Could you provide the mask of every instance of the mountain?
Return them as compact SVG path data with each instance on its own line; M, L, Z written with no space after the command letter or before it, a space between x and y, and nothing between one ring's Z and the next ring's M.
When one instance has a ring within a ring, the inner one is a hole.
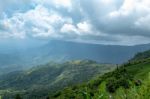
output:
M140 52L135 55L136 56L132 58L131 61L137 61L150 58L150 50L147 51L141 52Z
M97 97L101 97L103 99L108 99L111 97L115 99L127 99L125 98L134 99L149 99L150 91L149 87L150 85L150 80L149 76L150 72L150 55L149 51L146 51L139 54L139 53L135 55L132 59L125 63L121 65L100 64L90 60L79 60L69 61L62 63L51 62L47 64L43 65L36 66L31 69L22 71L17 71L6 74L0 76L0 94L3 99L9 99L19 95L20 96L24 98L22 99L43 99L47 98L54 99L91 99L89 98L97 99Z
M114 65L104 64L100 64L90 60L73 60L75 61L70 61L63 63L57 63L51 62L45 65L42 65L34 67L31 69L24 71L19 71L13 72L0 76L0 95L2 95L3 99L9 99L15 97L13 96L19 93L25 98L23 99L42 99L46 96L48 96L48 92L53 92L52 93L58 90L62 89L67 86L71 86L77 84L85 82L98 75L101 75L109 71L112 71L115 67Z
M42 47L43 50L42 51L45 55L49 55L53 61L53 57L56 62L56 60L60 61L69 60L83 59L87 59L96 61L102 63L108 63L119 64L127 61L131 58L138 52L141 52L150 49L150 44L139 45L131 46L125 46L113 45L109 45L93 44L81 43L66 41L58 41L54 40L56 41L50 41L47 45L43 46Z
M143 51L150 49L150 44L139 45L131 46L127 46L111 45L91 44L84 43L80 43L68 41L54 40L52 40L47 43L40 44L40 46L32 47L26 48L28 49L22 48L22 47L12 51L12 49L9 53L9 51L2 52L4 51L0 51L0 74L12 72L18 70L28 69L32 67L40 64L44 64L50 61L59 62L63 62L71 60L84 60L84 59L96 61L100 63L104 63L119 64L123 63L127 61L134 56L135 53Z
M98 99L98 97L101 99L144 99L149 99L150 97L150 55L149 51L145 51L147 52L139 53L132 59L127 63L122 65L114 70L114 71L106 73L105 74L87 82L88 83L79 84L75 86L71 87L67 87L63 90L59 91L54 94L49 96L50 99Z

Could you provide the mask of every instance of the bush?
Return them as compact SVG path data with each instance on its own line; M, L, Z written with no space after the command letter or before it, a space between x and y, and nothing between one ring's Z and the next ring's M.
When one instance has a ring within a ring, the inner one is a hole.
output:
M135 80L134 83L136 86L140 86L142 83L142 81L140 80Z
M110 78L112 79L108 80L107 84L106 82L106 86L107 90L111 93L114 93L115 92L118 87L119 89L119 86L114 78Z
M107 89L110 93L114 93L118 88L122 86L122 87L126 88L126 89L130 87L129 81L120 79L119 80L115 80L111 81L113 80L108 81L108 83L106 85Z
M53 97L56 98L60 96L61 94L61 92L58 92L54 94Z
M122 78L121 80L120 78L118 82L119 86L125 87L124 88L126 89L130 87L130 83L129 83L128 79L127 79Z
M97 89L98 87L101 83L102 82L100 78L99 79L91 81L92 82L88 83L88 87L91 89Z
M15 99L22 99L20 95L18 93L15 97Z

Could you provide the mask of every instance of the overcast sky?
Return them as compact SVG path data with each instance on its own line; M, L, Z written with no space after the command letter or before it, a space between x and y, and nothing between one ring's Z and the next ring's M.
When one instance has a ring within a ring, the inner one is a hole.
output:
M30 39L47 40L54 39L69 40L79 42L83 42L103 44L124 45L130 45L150 43L150 0L0 0L0 42L3 40L8 41L6 40L15 39L26 40Z

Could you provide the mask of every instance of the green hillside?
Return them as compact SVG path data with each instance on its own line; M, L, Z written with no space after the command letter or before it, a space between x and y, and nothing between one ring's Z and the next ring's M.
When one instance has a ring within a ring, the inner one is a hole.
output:
M86 83L84 83L71 87L67 87L63 90L58 92L53 95L49 95L50 99L150 99L150 60L148 56L150 55L149 51L135 55L135 57L127 63L120 66L119 65L117 69L112 72L106 73L102 76L100 76Z
M141 61L141 60L150 58L150 50L143 52L141 52L137 53L133 59L130 60L132 61Z
M147 52L139 53L133 58L126 63L121 65L118 65L100 64L90 60L80 60L70 61L63 63L60 64L51 62L45 65L35 67L29 70L25 71L21 71L9 73L10 74L0 76L0 97L3 99L16 99L20 98L27 99L150 99L150 55L149 51L145 51Z
M71 86L77 84L89 81L89 80L98 75L100 75L113 70L115 66L114 65L104 64L99 64L94 61L86 60L77 60L73 61L69 61L61 64L51 62L45 65L39 66L26 71L21 71L10 73L6 75L0 76L0 94L2 97L2 99L12 99L16 94L20 94L23 98L24 99L42 99L49 95L48 94L48 93L52 93L58 90L62 89L67 86Z

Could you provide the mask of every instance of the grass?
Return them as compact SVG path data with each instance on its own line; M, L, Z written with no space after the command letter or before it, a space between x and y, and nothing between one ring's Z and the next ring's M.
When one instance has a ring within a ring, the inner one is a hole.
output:
M74 89L72 89L72 87L67 88L62 91L60 91L60 94L56 97L53 99L150 99L150 60L146 60L138 62L133 62L128 65L124 66L124 65L112 72L107 73L102 76L98 77L95 79L90 81L90 82L80 85ZM117 88L116 86L115 92L112 92L112 93L107 90L107 84L109 80L109 79L113 79L117 81L115 84L119 86ZM122 84L122 82L119 82L122 80L123 78L123 81L127 81L129 84L129 88L127 87L122 86ZM121 83L121 86L117 84L119 84L120 83ZM72 96L73 96L73 98L69 98ZM131 76L131 78L129 77L128 76ZM124 75L125 75L127 76L123 76ZM121 79L119 80L117 79ZM67 97L66 95L67 93Z

